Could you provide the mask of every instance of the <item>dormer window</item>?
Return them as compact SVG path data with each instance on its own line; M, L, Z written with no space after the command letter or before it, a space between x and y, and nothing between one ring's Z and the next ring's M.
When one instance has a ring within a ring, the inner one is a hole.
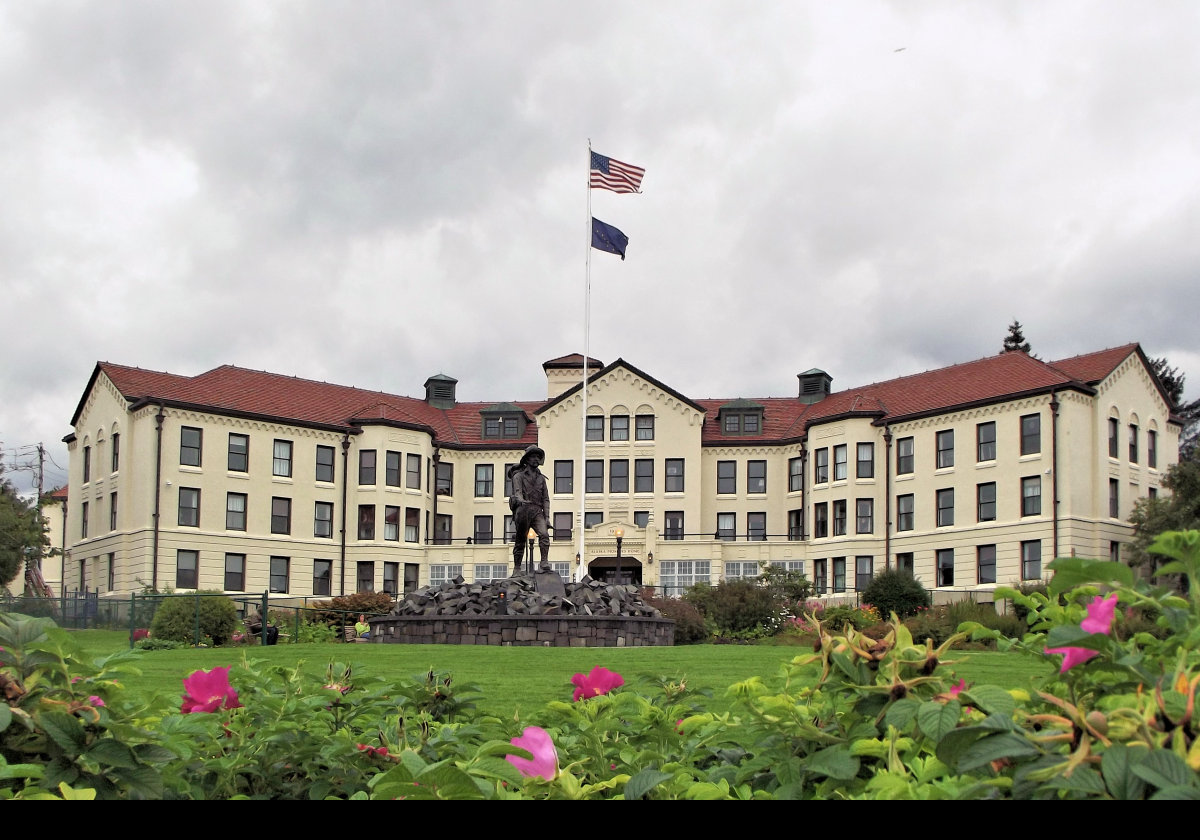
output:
M523 437L526 424L526 418L523 411L518 407L510 403L501 403L481 411L483 425L482 434L485 439L518 439Z
M737 400L721 408L719 414L720 427L725 436L748 436L759 435L762 429L763 407L759 404L744 400Z

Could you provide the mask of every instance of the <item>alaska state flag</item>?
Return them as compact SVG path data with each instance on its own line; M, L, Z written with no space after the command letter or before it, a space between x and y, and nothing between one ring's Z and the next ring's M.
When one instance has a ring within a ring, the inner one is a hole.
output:
M620 255L621 259L624 260L628 239L626 235L616 228L592 217L592 248Z

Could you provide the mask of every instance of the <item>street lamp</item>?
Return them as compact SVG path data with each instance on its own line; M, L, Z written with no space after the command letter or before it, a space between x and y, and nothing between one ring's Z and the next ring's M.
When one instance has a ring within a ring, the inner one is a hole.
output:
M616 543L617 554L616 559L616 582L619 586L622 582L621 571L621 556L622 544L624 532L622 528L616 528L614 532Z
M531 573L533 570L533 550L534 540L537 539L537 533L533 527L530 527L526 536L527 540L527 568Z

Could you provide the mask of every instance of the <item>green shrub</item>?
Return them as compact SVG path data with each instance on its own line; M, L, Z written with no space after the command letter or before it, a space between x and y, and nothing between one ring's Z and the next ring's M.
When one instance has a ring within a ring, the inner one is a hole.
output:
M1048 598L1048 585L1039 581L1027 581L1019 584L1016 588L1023 595L1028 596L1035 593ZM1022 622L1027 623L1027 617L1030 611L1029 607L1017 602L1013 602L1013 609L1014 613Z
M824 627L829 631L838 632L850 627L860 630L877 622L875 618L870 616L855 606L845 605L833 605L825 608L819 617Z
M310 621L305 621L300 624L297 643L334 643L340 641L340 628L333 627L323 623L317 623Z
M369 617L389 614L396 603L393 597L385 592L359 592L348 595L335 597L328 601L315 601L312 605L315 610L312 620L334 627L338 627L354 623L360 613Z
M216 646L224 644L230 640L237 625L237 612L233 602L221 592L199 591L196 595L176 596L164 599L155 614L150 628L152 638L190 644L204 641L204 637L209 637ZM200 640L196 638L198 612Z
M904 619L902 623L910 632L915 642L921 643L930 638L936 646L940 646L954 634L956 625L952 625L948 617L948 609L945 605L918 610L916 614Z
M646 590L641 593L642 600L647 604L659 610L665 618L675 621L674 645L698 644L707 641L710 635L707 628L703 614L692 604L681 598L657 596Z
M716 587L706 584L698 584L688 589L683 599L695 606L720 635L738 638L748 638L754 635L772 635L782 627L785 610L774 592L751 579L722 580Z
M929 607L931 603L929 594L922 584L914 578L910 572L896 568L892 568L882 571L872 579L861 593L862 602L876 607L882 618L888 619L893 611L901 619L915 615L920 607Z
M781 600L786 603L801 603L814 596L814 587L807 577L800 572L787 570L779 566L767 565L762 568L759 579L760 584L770 590Z

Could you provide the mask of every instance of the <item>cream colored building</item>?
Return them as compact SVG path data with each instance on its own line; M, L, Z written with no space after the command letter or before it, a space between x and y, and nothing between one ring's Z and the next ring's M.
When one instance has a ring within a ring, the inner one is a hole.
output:
M940 598L989 597L994 585L1041 579L1054 556L1120 557L1135 500L1159 492L1162 475L1177 461L1180 427L1138 344L1048 363L1016 351L838 393L820 369L800 374L795 398L693 400L626 362L590 363L584 424L583 356L571 355L545 363L545 398L496 404L458 401L456 379L438 374L426 380L423 400L225 366L191 377L98 363L72 420L63 586L118 597L146 587L325 597L363 590L400 592L458 577L474 582L507 576L512 568L511 524L504 474L534 442L545 450L553 529L551 562L562 575L641 583L675 595L697 582L756 575L765 563L803 571L826 595L850 595L887 566L906 566Z

